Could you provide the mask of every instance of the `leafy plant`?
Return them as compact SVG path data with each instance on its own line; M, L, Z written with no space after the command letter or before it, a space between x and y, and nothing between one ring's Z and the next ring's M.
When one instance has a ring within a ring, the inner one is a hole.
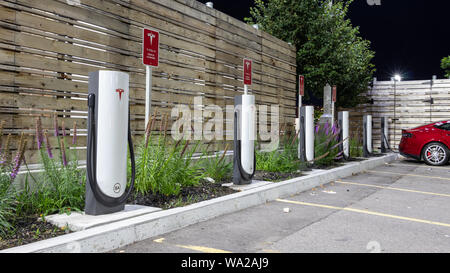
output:
M157 138L153 139L152 131L157 117L154 114L147 124L145 138L138 148L136 159L136 173L135 188L138 193L145 194L150 192L159 193L166 195L178 195L182 187L187 186L197 185L200 179L204 176L198 161L193 161L193 156L197 149L200 142L198 142L189 149L190 141L181 139L175 143L169 141L166 135L167 115L164 119L164 126L162 125L163 119L161 117L161 126Z
M9 232L13 230L12 222L14 218L15 214L15 198L13 190L11 186L11 179L9 175L4 172L5 171L2 167L0 177L0 237L5 237Z
M210 155L208 152L209 145L203 150L200 165L206 178L209 177L213 179L217 182L223 181L227 178L231 177L233 168L233 163L225 158L228 150L229 145L227 144L223 152L224 153L214 153L214 155Z
M359 135L358 133L352 133L351 137L350 135L349 143L350 157L362 157L363 155L363 147L362 140Z
M339 149L339 136L340 130L336 122L331 128L327 121L323 126L316 125L315 130L314 146L316 156L314 160L314 164L318 166L328 166L332 165L337 158L341 156Z
M281 149L276 149L272 151L268 152L256 150L256 169L258 170L270 172L285 172L287 173L296 171L302 168L305 165L298 158L298 134L292 135L284 134L280 137Z
M63 128L61 137L58 128L57 119L55 116L55 136L58 141L59 153L59 157L55 157L49 140L48 131L42 132L40 118L36 118L36 135L37 143L43 167L43 173L36 179L30 172L26 175L24 189L17 193L17 206L16 213L18 217L28 215L41 214L46 215L52 213L60 213L74 211L81 211L84 207L85 179L84 171L79 169L76 149L68 150L65 148L68 146L65 135L65 128ZM77 138L74 130L73 140ZM73 146L77 141L73 141ZM29 183L31 179L34 183Z
M11 134L8 135L5 142L1 141L2 147L0 158L1 158L0 165L0 237L5 237L15 229L13 225L15 218L16 209L15 188L12 184L18 173L24 158L24 152L27 142L24 137L22 132L17 151L13 161L9 161L9 143L11 138ZM3 137L3 127L5 122L3 120L0 125L0 136Z

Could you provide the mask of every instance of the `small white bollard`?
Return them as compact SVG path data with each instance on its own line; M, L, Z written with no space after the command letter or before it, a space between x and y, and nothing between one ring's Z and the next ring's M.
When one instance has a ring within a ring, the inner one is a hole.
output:
M340 136L340 141L342 141L342 144L340 145L340 149L343 153L344 159L348 159L350 156L349 134L349 112L347 111L343 111L338 114L339 125L341 129Z

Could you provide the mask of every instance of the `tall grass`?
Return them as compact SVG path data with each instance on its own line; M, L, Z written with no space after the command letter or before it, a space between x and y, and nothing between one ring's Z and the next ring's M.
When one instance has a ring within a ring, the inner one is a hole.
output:
M204 176L198 161L193 161L193 155L197 150L200 142L197 142L190 147L190 141L182 139L176 142L172 142L166 135L167 121L167 116L161 117L161 124L159 132L155 137L152 133L153 128L156 123L156 115L154 114L147 124L145 138L139 146L136 155L136 173L135 188L137 192L141 194L158 193L165 195L178 195L182 187L197 185L200 179Z
M2 173L0 175L0 238L4 237L14 228L12 223L15 215L15 198L13 190L15 190L11 186L11 177L3 171L7 171L3 168L1 169Z
M209 177L215 180L215 182L219 182L223 181L232 176L233 166L233 162L225 158L228 150L229 144L227 144L223 152L224 153L215 153L211 156L208 151L209 145L206 145L202 152L202 156L200 160L200 166L205 176L205 177Z
M27 142L22 132L16 154L13 160L10 159L9 152L9 145L11 137L11 134L8 135L5 142L3 144L3 127L5 123L3 120L0 124L0 144L1 149L0 158L0 237L3 238L14 231L14 222L16 218L16 207L17 203L16 198L16 190L12 183L17 176L21 165L24 159L24 152Z
M279 148L269 152L256 150L256 169L258 170L270 172L282 172L287 173L294 172L302 168L306 165L298 159L298 134L285 134L282 129L279 134L280 144Z
M54 122L54 136L58 143L58 150L55 151L59 156L54 156L55 150L51 147L47 130L42 134L42 128L40 128L40 118L36 119L37 136L36 138L42 165L43 165L43 173L35 178L30 172L26 175L24 189L17 193L17 204L16 213L18 217L33 214L41 214L45 215L53 213L61 213L73 211L82 211L84 207L85 187L86 179L84 170L79 169L77 154L75 149L67 149L68 145L64 125L62 125L62 132L59 131L58 120L55 115ZM73 140L76 139L76 124L74 124L74 133ZM75 148L76 141L72 141L72 146Z
M349 142L350 156L353 157L362 157L363 155L363 147L362 138L361 138L359 133L357 132L353 132L350 137Z
M315 154L314 165L319 166L329 166L333 164L335 160L341 157L342 152L339 152L339 139L340 129L337 123L334 123L331 127L328 122L322 125L317 124L315 128L314 148Z

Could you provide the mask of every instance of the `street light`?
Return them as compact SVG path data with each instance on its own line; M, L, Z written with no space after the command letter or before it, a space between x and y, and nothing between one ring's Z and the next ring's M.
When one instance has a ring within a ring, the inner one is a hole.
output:
M402 78L401 77L399 74L397 74L394 76L394 80L397 81L401 81Z

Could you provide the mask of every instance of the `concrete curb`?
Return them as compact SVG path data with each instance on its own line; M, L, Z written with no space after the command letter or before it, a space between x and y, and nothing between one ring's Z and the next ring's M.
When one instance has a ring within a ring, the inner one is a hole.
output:
M62 253L73 252L105 252L156 236L170 232L196 223L204 221L226 214L231 213L274 200L299 193L332 181L341 178L362 172L393 161L398 158L398 154L390 154L383 156L359 162L352 162L337 168L267 185L217 198L178 208L155 212L113 223L29 244L0 251L0 253L19 253L42 252Z

